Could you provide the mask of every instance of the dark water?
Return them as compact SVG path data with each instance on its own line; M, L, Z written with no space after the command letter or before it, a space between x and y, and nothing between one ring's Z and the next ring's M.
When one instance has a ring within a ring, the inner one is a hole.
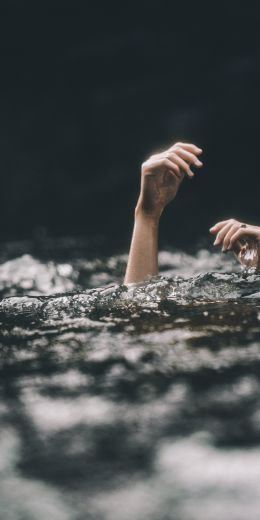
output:
M259 482L260 478L260 275L243 274L230 257L199 250L193 256L180 252L161 252L161 276L148 282L127 288L121 285L127 255L101 256L97 247L78 249L67 241L65 246L58 242L46 250L38 252L27 245L5 245L0 268L1 370L0 518L7 520L68 520L231 520L258 519L260 504Z

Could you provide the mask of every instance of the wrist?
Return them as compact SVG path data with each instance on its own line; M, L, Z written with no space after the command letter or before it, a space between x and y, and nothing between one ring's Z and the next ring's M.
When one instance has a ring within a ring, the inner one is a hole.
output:
M153 213L149 213L145 211L139 206L137 204L134 214L136 223L137 222L141 222L154 227L158 227L160 218L160 214Z
M151 225L158 225L159 223L160 217L162 212L160 211L148 211L144 209L142 202L139 199L136 206L134 214L135 216L135 220L140 220L148 222L146 223L151 223Z

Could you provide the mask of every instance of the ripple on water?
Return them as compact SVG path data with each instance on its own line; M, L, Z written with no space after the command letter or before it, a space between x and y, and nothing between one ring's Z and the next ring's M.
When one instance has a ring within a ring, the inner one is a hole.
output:
M160 256L162 275L143 283L126 287L121 284L126 260L126 255L86 259L77 256L67 261L45 260L26 255L3 262L0 268L0 289L3 298L0 303L1 337L0 373L1 469L0 504L5 520L28 518L44 520L48 515L54 520L80 519L117 520L196 520L202 516L206 520L232 520L257 519L259 510L260 408L260 349L259 310L260 278L257 274L243 275L230 259L202 250L193 256L180 252L163 251Z

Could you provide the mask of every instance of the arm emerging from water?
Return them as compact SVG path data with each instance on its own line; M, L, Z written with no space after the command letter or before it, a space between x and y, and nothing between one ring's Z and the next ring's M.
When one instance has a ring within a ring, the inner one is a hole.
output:
M189 167L194 166L200 168L203 163L197 158L203 151L193 144L185 143L176 143L167 150L161 153L153 155L142 165L141 178L141 186L140 193L135 210L135 221L128 262L124 283L126 284L139 282L158 274L158 230L160 218L165 206L174 199L185 176L192 178L194 174Z

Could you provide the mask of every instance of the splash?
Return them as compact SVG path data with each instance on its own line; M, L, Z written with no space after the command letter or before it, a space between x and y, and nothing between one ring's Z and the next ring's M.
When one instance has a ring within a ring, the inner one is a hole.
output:
M2 516L9 520L21 517L60 520L75 518L130 520L167 518L186 519L199 517L202 509L204 520L256 518L260 507L258 488L260 451L259 437L260 369L260 276L253 273L243 273L230 256L221 256L202 250L193 255L177 251L165 251L160 254L161 275L139 284L124 286L122 282L127 255L62 255L54 249L54 254L28 254L4 259L0 267L0 286L2 297L0 304L0 418L1 444L0 499Z
M118 266L124 267L126 257L120 256L90 262L79 260L73 263L59 264L52 261L44 263L28 255L4 263L0 269L1 290L4 297L0 303L0 322L27 326L35 324L39 326L87 317L93 321L108 319L127 318L131 321L132 317L150 314L164 319L166 313L177 313L176 306L188 306L221 302L239 302L243 299L260 300L260 275L232 271L233 264L229 261L221 264L218 255L211 255L205 251L199 251L195 257L182 253L163 252L160 256L163 275L152 278L144 282L127 286L120 284L109 284L99 288L86 288L82 291L82 286L92 286L94 281L113 282L113 270L118 277ZM214 272L206 272L209 267L219 269ZM223 272L225 268L230 272Z

